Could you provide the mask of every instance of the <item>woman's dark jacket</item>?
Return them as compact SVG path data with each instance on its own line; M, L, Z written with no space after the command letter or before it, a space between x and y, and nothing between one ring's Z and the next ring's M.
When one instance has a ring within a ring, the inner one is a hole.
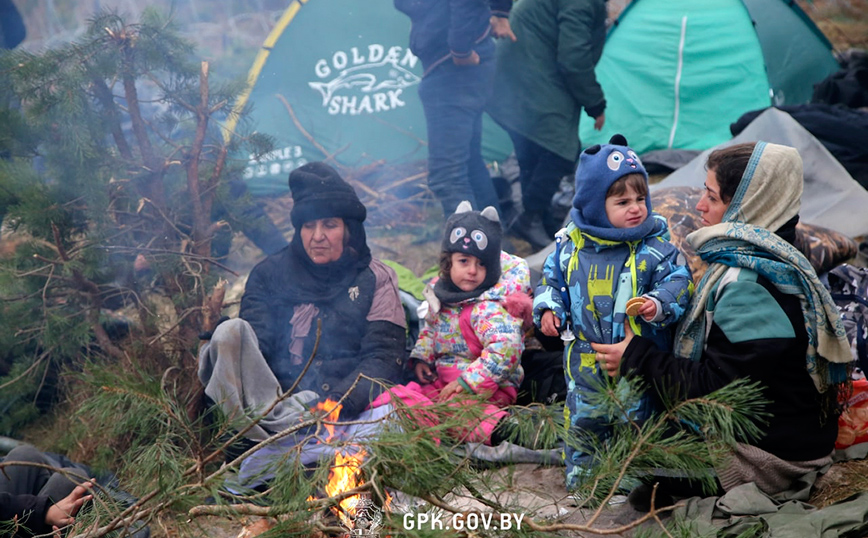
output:
M288 390L299 376L312 353L317 339L317 320L321 321L321 333L312 364L295 390L312 390L324 397L339 398L347 392L360 374L394 383L399 381L405 350L405 318L398 294L396 276L390 268L375 260L358 272L354 278L336 285L346 289L335 290L331 297L311 301L319 311L304 342L303 360L294 365L289 350L293 313L296 306L305 302L292 290L298 286L289 258L294 255L292 247L288 247L262 261L251 271L241 303L240 317L250 323L258 337L260 349L284 390ZM343 413L348 416L357 415L380 391L378 385L366 379L360 379L356 387L344 402Z
M805 363L808 341L802 310L797 296L783 294L765 278L752 271L742 269L738 281L727 284L713 306L715 313L701 358L697 361L678 358L659 350L649 341L640 337L633 338L622 357L621 372L625 376L631 371L644 377L651 384L676 393L679 398L694 398L706 395L738 379L747 378L762 383L764 397L771 402L764 408L770 415L762 438L748 442L786 461L807 461L829 456L837 435L837 417L832 413L822 413L825 406L806 369Z

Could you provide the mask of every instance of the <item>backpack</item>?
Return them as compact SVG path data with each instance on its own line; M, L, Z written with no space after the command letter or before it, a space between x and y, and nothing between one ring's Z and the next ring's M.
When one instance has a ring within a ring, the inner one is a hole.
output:
M843 264L834 268L823 276L822 280L829 290L842 319L856 364L864 372L868 372L868 268Z

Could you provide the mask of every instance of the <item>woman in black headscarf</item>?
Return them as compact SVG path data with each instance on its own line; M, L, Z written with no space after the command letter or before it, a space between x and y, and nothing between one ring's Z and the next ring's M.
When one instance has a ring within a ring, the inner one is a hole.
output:
M271 405L276 396L296 384L295 394L273 409L247 436L258 441L293 424L299 414L315 399L343 400L342 418L357 416L379 392L379 385L367 378L397 382L402 369L405 337L405 315L399 297L395 272L370 256L363 224L367 212L353 189L330 166L316 161L291 172L289 182L294 202L291 217L296 233L290 245L256 265L250 274L241 303L240 318L219 324L210 341L201 346L199 375L208 396L221 405L230 416ZM315 346L318 322L321 326L321 335L313 363L307 373L300 375Z

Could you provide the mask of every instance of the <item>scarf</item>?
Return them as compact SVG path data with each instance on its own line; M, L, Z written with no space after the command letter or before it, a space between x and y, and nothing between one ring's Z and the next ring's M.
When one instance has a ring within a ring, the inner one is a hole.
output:
M462 290L453 283L449 277L442 277L437 280L433 287L433 291L440 303L447 305L456 304L469 299L478 297L489 288L482 285L475 289L470 291L466 291Z
M832 385L846 381L852 357L849 344L835 304L808 261L800 251L769 230L778 230L798 214L803 184L801 159L794 148L758 142L737 190L724 215L721 223L700 229L688 235L687 240L702 259L710 264L680 325L676 336L675 355L698 360L705 346L706 324L706 306L713 290L729 267L739 267L753 270L767 279L781 292L799 296L809 342L806 359L806 367L818 391L823 393Z
M606 226L594 225L586 219L582 211L574 207L570 210L571 220L581 231L596 238L612 242L629 242L641 240L650 234L655 231L656 225L654 215L649 208L647 218L640 225L630 228L617 228L610 225ZM601 203L605 204L605 196Z

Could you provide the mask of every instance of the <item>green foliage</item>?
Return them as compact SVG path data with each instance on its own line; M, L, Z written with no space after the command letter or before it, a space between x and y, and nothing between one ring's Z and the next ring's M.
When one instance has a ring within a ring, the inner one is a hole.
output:
M365 450L358 480L363 493L380 504L390 494L399 505L385 515L383 533L412 537L443 535L443 530L427 528L409 530L402 528L404 511L440 513L446 521L456 512L519 513L534 519L533 509L522 505L521 484L511 470L481 467L463 451L455 450L465 434L468 423L483 418L481 405L457 406L452 403L437 403L421 411L395 402L396 409L376 427L376 434L361 438L329 437L322 418L312 414L302 416L297 426L283 433L302 441L276 452L270 480L252 490L239 484L237 471L241 458L225 458L224 449L245 424L228 421L215 406L203 415L188 416L172 376L152 374L132 364L122 365L94 360L86 363L77 378L90 394L71 421L107 440L124 438L124 451L106 450L117 457L107 465L119 469L125 488L143 500L133 510L145 520L159 512L175 515L173 524L190 536L202 535L198 519L187 514L204 508L227 518L264 511L276 520L267 536L307 536L340 528L334 512L340 499L325 489L335 462L330 456L310 466L302 465L300 455L308 443L327 444L332 452ZM742 381L701 399L670 400L660 414L639 424L630 415L644 388L639 383L627 381L601 386L597 410L612 419L616 433L605 444L564 431L563 406L535 406L511 409L507 424L514 440L527 446L555 446L558 436L594 451L595 459L576 494L586 507L602 507L603 501L654 468L676 469L706 484L725 449L739 438L758 434L752 416L763 416L759 388ZM80 518L82 525L117 520L126 505L107 502ZM547 530L533 531L527 526L498 536L558 536L559 522ZM676 522L669 532L676 537L696 535L690 522ZM672 423L688 424L673 434ZM216 504L201 507L208 496ZM85 430L70 435L79 440ZM279 440L277 436L262 445Z
M96 14L81 39L37 54L17 49L0 54L0 213L13 233L12 252L0 256L0 381L0 386L12 379L13 365L29 366L42 359L54 376L64 368L81 369L81 357L110 357L115 361L136 360L151 376L173 366L190 369L207 291L216 280L210 256L217 208L240 220L250 199L240 199L223 187L229 178L238 176L249 155L271 151L271 139L263 134L244 139L246 125L242 118L232 138L226 137L221 125L232 113L233 102L246 83L242 79L210 83L210 67L195 59L193 46L180 36L170 19L149 8L135 24L110 11ZM12 409L3 422L9 433L15 432L15 421L32 415ZM33 391L39 385L36 369L17 382Z
M655 469L677 470L680 476L694 480L707 491L714 491L716 483L714 468L726 457L728 448L738 441L748 442L761 436L761 426L768 416L763 409L767 402L762 398L760 384L746 380L739 380L702 398L679 399L671 395L660 395L665 408L643 421L635 420L633 412L646 389L640 380L620 378L618 382L602 381L588 401L598 416L610 418L613 434L605 442L588 433L577 432L574 441L568 437L566 441L593 455L593 461L576 490L576 496L594 507L615 493L627 491Z
M564 420L564 402L548 405L534 404L527 407L513 407L511 416L506 421L507 434L505 438L509 441L524 447L539 449L549 449L556 448L562 440L567 435Z
M374 457L370 465L382 478L387 486L414 496L441 495L448 492L458 484L466 484L470 479L468 464L438 442L436 431L426 432L414 424L410 424L405 421L406 432L399 428L389 427L379 435L372 448Z

